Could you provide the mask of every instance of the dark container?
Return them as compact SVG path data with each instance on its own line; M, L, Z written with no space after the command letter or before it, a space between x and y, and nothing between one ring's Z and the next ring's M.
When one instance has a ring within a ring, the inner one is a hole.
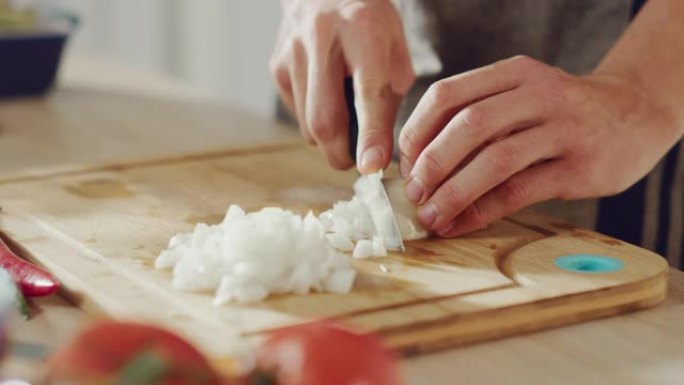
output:
M0 30L0 97L42 94L53 86L62 56L63 49L70 33L75 27L78 21L74 16L68 15L68 27L39 27L35 29L11 31ZM64 21L64 14L60 14L59 20Z

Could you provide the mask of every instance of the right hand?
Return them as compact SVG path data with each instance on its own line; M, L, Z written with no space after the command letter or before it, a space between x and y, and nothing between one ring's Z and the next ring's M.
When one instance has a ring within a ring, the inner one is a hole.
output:
M344 92L344 78L351 75L354 80L355 102L359 125L357 155L359 172L368 173L383 169L389 164L392 154L394 122L401 98L411 86L415 79L400 18L393 4L388 0L281 0L284 14L271 63L271 69L283 102L296 117L302 134L307 141L317 144L325 154L330 165L338 169L350 168L354 163L349 153L348 116Z

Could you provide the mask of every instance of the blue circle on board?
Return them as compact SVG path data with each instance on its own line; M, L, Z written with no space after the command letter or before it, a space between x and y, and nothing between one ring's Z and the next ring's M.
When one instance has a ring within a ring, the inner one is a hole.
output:
M562 269L575 272L592 274L597 273L606 273L618 271L624 267L624 262L616 258L598 255L588 254L575 254L558 257L555 261L556 266Z

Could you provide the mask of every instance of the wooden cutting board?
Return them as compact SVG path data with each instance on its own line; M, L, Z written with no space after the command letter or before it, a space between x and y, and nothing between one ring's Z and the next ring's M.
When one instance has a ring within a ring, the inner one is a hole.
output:
M332 172L318 153L297 143L154 163L113 167L94 172L69 174L0 185L1 227L24 255L45 265L63 281L68 297L89 312L112 317L143 320L168 326L218 357L237 355L245 346L258 342L268 330L315 319L336 318L364 330L380 332L392 346L414 353L646 308L662 301L666 294L667 263L655 254L596 233L527 214L500 221L486 229L459 239L409 241L406 254L392 254L386 258L354 261L360 273L351 294L278 295L258 304L213 306L211 293L178 292L170 287L170 272L154 270L153 261L174 233L190 231L197 222L219 223L229 204L238 204L251 211L272 204L302 212L325 209L338 200L350 197L355 172ZM625 265L613 272L591 272L592 266L578 266L580 272L561 269L555 262L560 256L582 253L613 257Z

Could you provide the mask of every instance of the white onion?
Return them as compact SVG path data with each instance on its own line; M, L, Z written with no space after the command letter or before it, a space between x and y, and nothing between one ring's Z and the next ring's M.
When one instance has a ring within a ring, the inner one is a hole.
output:
M353 252L353 257L360 259L368 258L373 256L373 242L369 240L359 240L356 245Z
M184 290L216 290L215 304L233 301L252 302L261 300L273 293L286 293L305 294L313 290L320 291L326 290L339 292L351 290L355 274L350 265L349 257L335 250L326 240L323 224L312 212L303 218L283 209L270 207L254 213L245 214L238 206L231 206L223 222L217 225L198 224L192 233L176 235L170 240L168 248L161 253L154 265L158 268L173 268L172 287Z
M332 246L336 249L343 251L351 251L354 249L354 245L351 239L347 237L343 234L337 233L326 234L326 239L330 244Z
M310 212L304 217L276 207L268 207L253 213L246 213L238 206L231 204L222 223L211 226L199 222L192 233L178 234L170 239L167 249L161 252L155 262L157 269L173 269L172 287L183 290L215 290L214 302L218 305L228 302L253 302L262 300L274 293L292 293L302 295L314 291L324 291L336 293L347 293L351 291L356 274L351 265L348 251L355 258L382 257L387 255L388 240L384 237L393 225L390 216L381 203L382 172L359 178L354 187L356 194L350 201L340 201L318 217ZM393 203L398 202L397 220L404 239L414 239L428 235L415 219L415 207L404 198L400 184L394 183L388 192ZM382 265L380 270L388 272L387 268Z
M378 235L374 236L372 240L373 252L373 256L380 257L388 256L387 255L387 251L382 236Z

